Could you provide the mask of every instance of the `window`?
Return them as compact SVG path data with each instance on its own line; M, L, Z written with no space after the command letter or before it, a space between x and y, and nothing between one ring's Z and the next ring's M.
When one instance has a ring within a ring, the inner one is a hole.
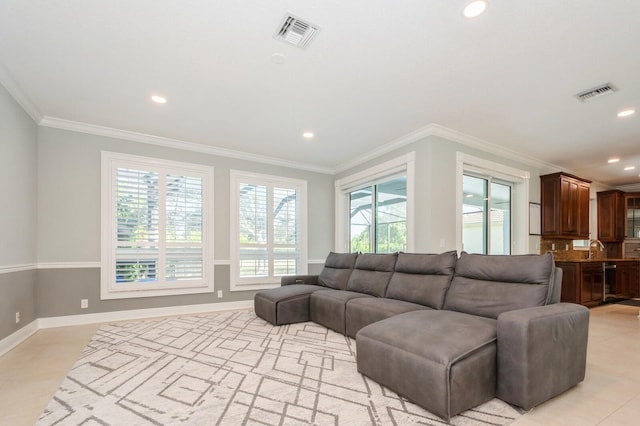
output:
M456 205L456 225L457 249L473 253L496 254L525 254L536 251L529 246L529 172L459 152L456 155L456 186L457 190Z
M231 171L231 246L232 266L231 291L276 287L280 285L281 276L307 273L306 226L306 181L270 176Z
M506 182L501 182L489 177L476 176L465 174L463 178L463 208L462 212L463 236L463 249L470 253L509 255L511 251L511 185Z
M401 251L406 251L407 241L407 219L406 174L401 176L387 179L382 182L349 192L350 209L349 251L354 252L377 253L391 253Z
M388 253L413 250L413 192L415 153L411 152L405 155L336 181L336 251L375 253Z
M212 239L213 224L211 191L213 186L213 168L150 158L107 152L102 152L102 244L101 299L108 299L213 292L213 260Z

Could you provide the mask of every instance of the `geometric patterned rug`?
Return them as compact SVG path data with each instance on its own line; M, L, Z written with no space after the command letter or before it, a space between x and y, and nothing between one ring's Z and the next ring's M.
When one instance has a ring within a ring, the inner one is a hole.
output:
M439 418L357 372L355 357L355 341L311 322L275 327L259 318L250 310L235 311L123 322L102 325L85 349L38 420L37 425L368 425L447 424ZM518 411L502 401L495 399L451 419L453 425L506 425L520 416Z

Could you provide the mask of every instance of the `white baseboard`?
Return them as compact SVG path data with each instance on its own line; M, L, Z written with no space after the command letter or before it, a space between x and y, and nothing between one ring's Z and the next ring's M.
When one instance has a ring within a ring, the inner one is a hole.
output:
M215 303L177 306L121 311L54 317L41 318L37 320L38 324L38 329L42 329L60 327L99 323L169 316L211 312L240 309L245 309L253 307L253 300L247 300L243 301Z
M35 320L27 325L1 340L0 341L0 356L2 356L21 343L27 339L39 330L38 321L39 320Z

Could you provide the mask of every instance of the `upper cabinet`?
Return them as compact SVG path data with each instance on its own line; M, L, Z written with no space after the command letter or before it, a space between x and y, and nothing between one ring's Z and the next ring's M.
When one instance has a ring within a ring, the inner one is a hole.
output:
M626 193L626 210L623 217L623 222L626 218L626 238L632 238L636 239L640 238L640 193Z
M597 192L597 211L598 233L598 239L603 242L620 242L624 240L625 236L625 219L626 215L625 194L623 191L615 190Z
M541 214L542 236L548 238L589 239L589 211L590 181L565 173L555 173L541 176Z
M640 239L640 193L627 193L617 190L608 191L598 192L597 196L598 218L598 238L603 242L622 242L626 239Z

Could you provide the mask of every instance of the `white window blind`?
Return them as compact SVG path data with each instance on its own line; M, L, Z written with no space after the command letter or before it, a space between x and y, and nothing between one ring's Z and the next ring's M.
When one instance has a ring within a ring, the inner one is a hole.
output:
M104 152L103 157L103 210L102 298L134 297L192 293L213 290L212 257L212 240L211 201L208 194L212 185L212 168L208 167Z
M306 273L306 182L253 174L244 174L232 171L233 218L231 236L233 255L232 290L263 288L279 284L280 276Z

